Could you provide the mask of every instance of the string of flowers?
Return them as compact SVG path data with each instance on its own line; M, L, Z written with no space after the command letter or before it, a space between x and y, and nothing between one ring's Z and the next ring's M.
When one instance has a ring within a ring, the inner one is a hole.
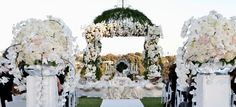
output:
M162 50L162 49L158 44L160 36L161 38L162 36L162 32L160 27L157 27L155 33L151 30L154 30L149 28L148 32L148 36L145 37L144 50L144 63L146 68L147 68L145 72L146 76L146 78L150 79L154 79L156 77L161 77L161 66L159 65L160 63L160 58Z

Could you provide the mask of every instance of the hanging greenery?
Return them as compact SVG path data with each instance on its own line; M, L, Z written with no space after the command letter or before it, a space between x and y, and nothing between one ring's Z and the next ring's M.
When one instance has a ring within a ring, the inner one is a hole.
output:
M134 21L132 22L138 22L142 24L143 25L147 24L149 25L153 25L150 19L145 15L141 12L137 10L135 10L128 8L115 8L113 9L107 10L105 11L100 15L95 18L94 21L95 25L97 23L105 22L107 23L112 20L116 20L131 19Z

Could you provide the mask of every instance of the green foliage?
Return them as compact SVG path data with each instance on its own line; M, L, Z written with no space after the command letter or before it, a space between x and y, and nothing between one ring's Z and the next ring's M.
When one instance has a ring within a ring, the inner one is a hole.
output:
M81 78L85 75L86 67L84 67L81 69L80 76Z
M55 61L49 61L46 63L49 63L45 65L54 66L55 67L57 65ZM35 60L34 63L34 65L43 65L43 62L40 60Z
M164 68L163 70L164 66L164 63L163 65L161 57L159 57L159 61L158 64L159 64L161 68L160 73L161 71L161 75L163 75Z
M100 67L101 63L99 62L101 62L101 58L102 57L98 56L95 62L96 69L96 73L95 73L97 81L98 79L99 81L102 75L102 71L101 73Z
M146 50L145 55L144 62L143 62L145 70L144 73L144 78L145 80L148 79L148 75L147 77L148 73L149 69L148 71L149 64L149 60L150 62L148 55L147 51Z
M128 18L132 18L134 22L138 22L144 25L146 24L153 25L150 19L148 19L148 17L141 12L137 10L135 10L128 8L116 8L108 10L107 10L102 13L102 14L98 16L94 19L94 23L109 22L111 20L118 20Z
M100 80L100 79L102 75L102 73L99 67L97 67L95 75L96 75L96 79L99 80Z
M42 61L40 60L35 60L34 63L34 65L42 65Z
M198 64L198 68L199 67L203 64L201 62L197 61L193 61L191 62L195 65L196 64Z
M235 65L235 63L236 57L233 57L235 58L227 62L225 59L220 59L220 63L221 62L224 64L222 65L227 64Z

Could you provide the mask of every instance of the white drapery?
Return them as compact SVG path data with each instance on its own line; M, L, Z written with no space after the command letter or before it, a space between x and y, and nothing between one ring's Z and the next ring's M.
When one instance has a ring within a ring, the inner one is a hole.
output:
M230 87L230 79L229 75L198 75L197 78L197 92L196 96L197 100L197 107L230 107L231 90Z
M43 77L37 76L28 76L27 79L27 90L26 103L26 107L58 107L58 96L57 81L57 77L55 76L47 76Z

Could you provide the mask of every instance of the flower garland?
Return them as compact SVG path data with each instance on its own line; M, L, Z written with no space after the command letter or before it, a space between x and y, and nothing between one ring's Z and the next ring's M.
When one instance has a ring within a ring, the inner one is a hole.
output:
M160 49L157 45L159 39L162 35L161 27L157 26L145 25L143 25L138 22L134 22L130 19L126 18L128 19L118 20L110 20L109 23L99 23L90 25L86 28L84 33L82 34L85 36L87 44L87 48L85 49L84 56L85 77L86 77L94 79L96 78L95 72L96 74L96 70L98 70L98 66L100 62L100 56L102 45L101 41L99 40L103 37L116 37L120 36L124 37L133 36L146 36L146 45L145 51L147 48L148 57L149 60L153 60L151 64L154 66L150 67L150 71L154 72L156 71L160 72L160 68L156 62L157 62L159 55ZM157 69L151 69L155 66L152 64L154 64L159 68ZM157 76L161 76L158 73ZM152 47L147 47L149 45Z
M26 90L26 80L23 76L24 69L37 67L38 66L49 66L53 67L54 74L61 74L65 75L63 71L64 71L67 66L69 69L64 82L62 96L60 96L60 102L62 106L65 101L65 97L68 91L73 91L76 85L78 76L75 72L74 63L75 65L75 59L73 55L75 53L73 49L74 47L74 42L75 38L71 36L71 30L66 26L62 20L48 16L46 20L31 19L21 22L17 24L13 27L13 34L15 35L11 45L5 52L5 60L0 60L4 63L10 62L12 68L9 70L9 74L11 74L15 77L13 82L18 86L14 87L20 91Z
M159 65L160 61L160 53L162 52L162 48L159 46L158 45L159 39L162 35L161 30L162 29L158 27L157 30L159 30L159 32L155 34L150 34L145 38L144 49L144 56L145 54L144 59L145 57L144 61L146 68L147 66L146 73L147 78L146 76L146 78L152 79L156 77L161 77L161 66ZM149 31L151 31L150 29Z
M193 96L193 98L191 99L193 103L196 102L196 92L195 94L196 88L196 77L198 73L197 70L191 70L188 68L194 69L196 65L191 64L193 65L186 64L188 63L184 61L183 56L185 51L184 47L179 47L181 48L178 48L176 59L176 67L175 71L177 75L178 79L177 77L177 90L181 92L179 93L186 92L188 94ZM180 102L179 101L177 105L180 105L178 104L182 102ZM180 98L176 97L178 98L176 99L182 99ZM181 97L180 95L179 97Z

